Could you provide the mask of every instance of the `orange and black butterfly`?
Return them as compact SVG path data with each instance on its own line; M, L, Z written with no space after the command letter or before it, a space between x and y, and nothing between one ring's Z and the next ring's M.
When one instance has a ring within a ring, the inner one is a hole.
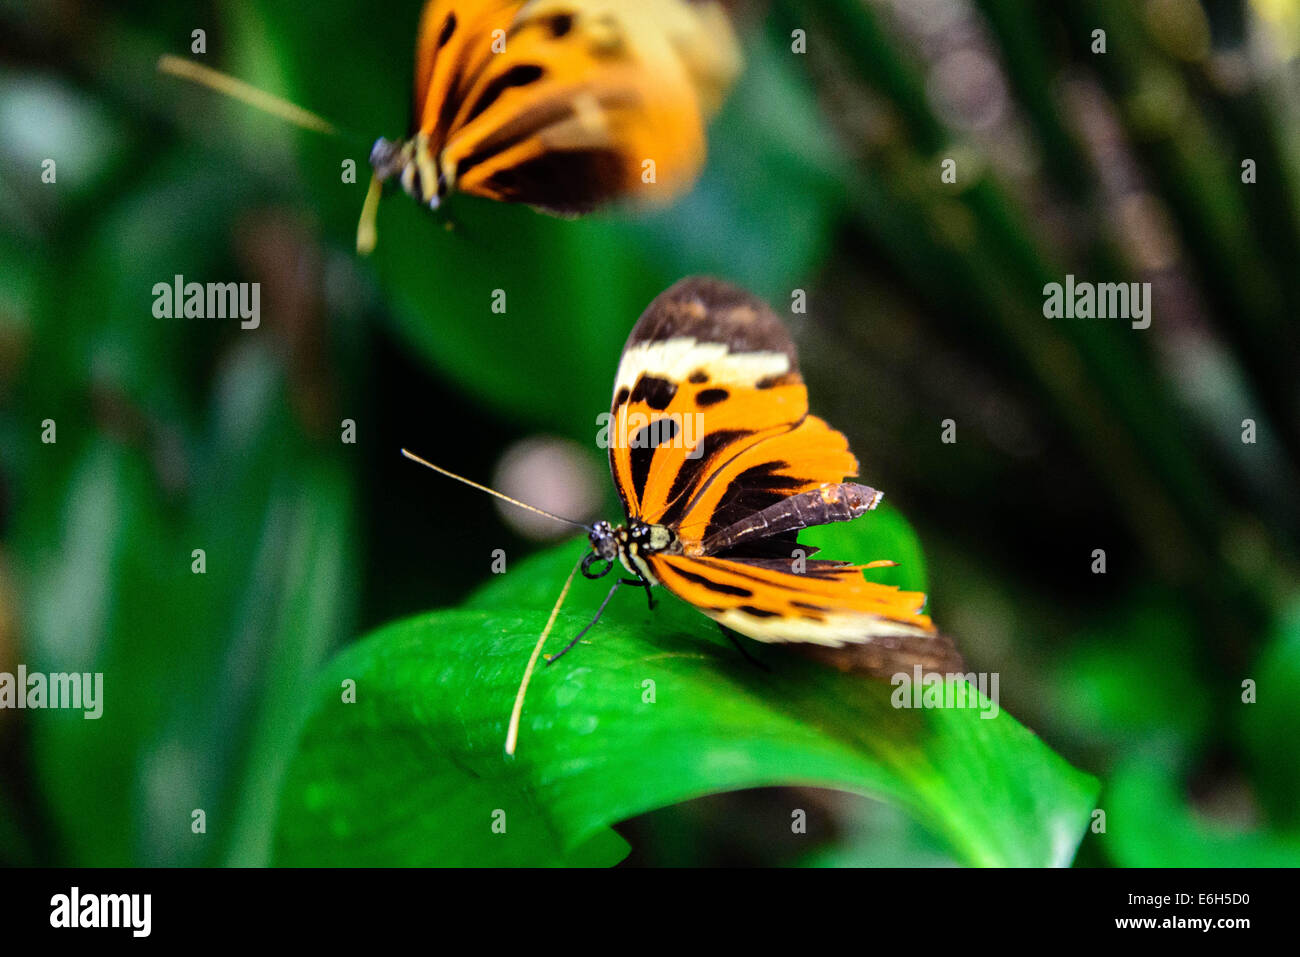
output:
M413 109L409 135L401 140L378 139L371 150L372 180L358 232L358 248L364 253L374 246L374 216L384 184L394 180L417 201L435 209L453 191L532 206L559 215L580 215L612 201L663 202L692 185L705 158L705 127L739 69L740 57L729 22L716 0L428 0L419 21L415 60ZM165 56L160 65L165 71L195 79L310 128L334 133L327 121L203 66Z
M883 493L844 479L857 475L858 465L844 436L810 411L792 340L774 313L754 296L722 282L694 277L671 287L650 305L630 334L615 379L609 464L627 519L617 527L601 521L588 534L593 550L583 571L618 561L643 588L659 585L729 629L761 642L806 643L834 647L857 643L872 650L873 670L886 675L916 662L935 667L952 658L952 648L922 612L926 596L865 580L862 565L802 558L813 550L797 545L798 530L858 518L878 505ZM698 422L695 442L679 440L691 420Z
M859 518L879 504L883 493L845 479L857 475L858 464L843 435L811 413L792 340L772 310L749 293L715 279L693 278L681 281L654 299L631 331L617 371L609 427L609 464L626 517L618 526L602 520L587 528L591 549L579 566L587 578L603 578L618 563L626 574L614 584L594 618L552 661L569 650L596 621L619 586L662 587L730 630L758 641L852 650L853 669L886 676L920 666L933 671L960 671L961 657L923 611L925 595L866 580L862 569L894 563L884 560L863 565L805 558L816 549L797 544L797 533L804 528Z

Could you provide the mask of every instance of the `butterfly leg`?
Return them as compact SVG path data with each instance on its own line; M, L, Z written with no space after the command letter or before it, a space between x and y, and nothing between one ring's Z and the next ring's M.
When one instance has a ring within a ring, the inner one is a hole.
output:
M653 611L656 606L656 602L652 592L652 585L650 581L642 577L632 579L628 577L620 580L621 583L640 587L644 587L646 591L649 609Z
M548 667L574 647L585 634L596 624L615 593L624 582L616 581L605 598L600 605L591 621L572 639L568 643L562 650L553 655L545 656Z
M745 648L739 639L736 632L719 622L717 622L719 628L722 632L732 643L742 656L753 665L766 672L771 672L771 668L751 655Z

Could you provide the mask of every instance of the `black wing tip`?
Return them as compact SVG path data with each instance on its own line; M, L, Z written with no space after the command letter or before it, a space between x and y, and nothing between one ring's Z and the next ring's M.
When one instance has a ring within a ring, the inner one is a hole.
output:
M766 302L738 285L712 276L691 276L678 281L657 296L647 307L631 332L627 345L688 335L700 341L724 343L736 352L780 352L789 356L791 372L798 371L797 355L789 333L779 317Z

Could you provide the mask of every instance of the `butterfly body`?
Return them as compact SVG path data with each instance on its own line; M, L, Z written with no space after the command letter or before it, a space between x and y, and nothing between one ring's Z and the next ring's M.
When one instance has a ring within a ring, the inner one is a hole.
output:
M759 641L814 645L828 649L865 645L866 670L884 673L916 663L937 668L961 663L956 651L922 611L926 596L867 581L861 571L889 561L860 564L808 559L815 549L798 545L797 532L817 525L858 519L879 505L883 493L847 479L857 474L858 464L844 436L810 413L793 343L773 312L754 296L718 280L692 277L673 286L650 305L632 331L616 374L611 416L610 468L627 516L625 524L596 523L588 534L592 550L582 566L587 577L601 577L618 561L633 576L629 584L661 586L731 630ZM693 415L700 423L692 430L682 425Z
M629 574L652 585L658 584L648 560L657 554L681 554L681 542L670 527L662 525L653 525L630 519L628 523L615 527L604 521L595 523L588 535L593 549L592 559L599 558L610 566L617 560ZM589 577L602 577L608 568L597 574L590 573L591 562L587 562L584 571Z
M648 560L657 555L685 555L696 558L719 554L753 541L761 541L783 533L834 522L851 520L876 507L884 493L857 483L839 483L789 497L742 519L704 541L682 542L673 528L666 525L650 524L629 518L628 523L615 527L604 521L595 523L589 535L595 557L610 562L618 560L628 572L654 584L659 583Z

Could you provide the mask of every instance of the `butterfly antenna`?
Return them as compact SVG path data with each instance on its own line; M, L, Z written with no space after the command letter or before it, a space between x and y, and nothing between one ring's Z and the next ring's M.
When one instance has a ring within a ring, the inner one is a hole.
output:
M463 477L431 463L403 448L401 452L405 457L434 471L514 505L537 514L587 530L588 526L583 523L563 517L523 502L483 485Z
M525 695L541 651L553 627L559 612L566 598L573 580L582 563L580 559L569 574L529 659L526 669L517 692L509 723L505 746L505 753L513 757L517 744L519 727Z
M300 128L336 137L353 139L364 143L362 135L349 131L342 131L334 124L314 113L229 75L190 60L168 54L159 58L158 71L193 82L238 100ZM358 225L356 244L359 255L368 256L377 244L376 222L379 203L382 196L382 184L378 178L372 175Z
M337 126L312 112L227 74L187 59L168 54L160 57L157 67L160 72L193 82L233 98L303 129L338 137L348 136L363 140L359 134L341 131Z

